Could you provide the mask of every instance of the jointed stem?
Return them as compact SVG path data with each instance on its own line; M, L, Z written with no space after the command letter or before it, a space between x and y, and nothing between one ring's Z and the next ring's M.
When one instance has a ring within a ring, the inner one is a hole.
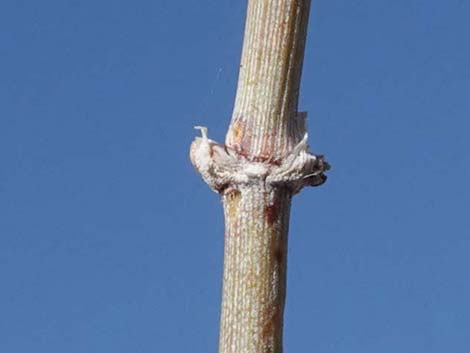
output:
M249 0L244 42L236 100L234 110L224 146L208 139L206 128L200 128L203 136L195 140L191 147L191 160L211 188L222 195L225 215L225 249L222 305L219 353L282 353L283 315L286 287L287 240L291 199L304 185L321 185L327 179L322 173L329 168L323 158L308 153L305 126L305 114L297 111L298 97L309 10L311 0Z

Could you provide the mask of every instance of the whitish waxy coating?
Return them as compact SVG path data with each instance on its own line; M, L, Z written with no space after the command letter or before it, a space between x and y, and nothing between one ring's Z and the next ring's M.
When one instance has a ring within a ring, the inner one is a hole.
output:
M293 148L291 152L282 159L281 163L259 162L251 161L227 146L221 145L212 140L208 139L206 127L196 126L195 128L201 131L202 136L195 139L191 145L190 156L192 163L212 190L220 193L227 188L238 188L244 185L262 183L266 186L284 185L290 189L293 194L298 193L303 186L318 186L325 182L326 177L323 173L330 168L321 155L317 156L308 152L307 140L308 136L305 132L303 139Z

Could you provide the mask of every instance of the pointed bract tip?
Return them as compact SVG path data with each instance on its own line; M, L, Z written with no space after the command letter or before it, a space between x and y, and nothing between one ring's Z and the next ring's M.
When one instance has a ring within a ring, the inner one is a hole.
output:
M208 131L207 127L201 126L194 126L194 129L202 131L201 132L201 134L203 139L207 139L207 131Z

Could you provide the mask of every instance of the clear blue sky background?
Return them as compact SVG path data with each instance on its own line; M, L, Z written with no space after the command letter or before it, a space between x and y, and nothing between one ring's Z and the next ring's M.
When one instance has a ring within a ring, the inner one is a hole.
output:
M223 247L223 219L219 198L206 187L190 165L187 154L197 123L209 126L211 138L223 140L233 104L245 13L245 0L147 1L1 0L0 5L0 353L93 353L216 352L217 344ZM368 352L393 353L468 353L470 349L469 131L470 127L470 2L463 0L364 0L313 1L299 109L308 111L311 150L326 154L333 166L326 186L306 190L294 199L291 222L285 337L285 352L357 353Z

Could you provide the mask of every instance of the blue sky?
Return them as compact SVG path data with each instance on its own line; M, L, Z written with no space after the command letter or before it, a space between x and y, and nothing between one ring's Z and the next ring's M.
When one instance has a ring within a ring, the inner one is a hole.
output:
M234 100L246 2L238 0L142 1L2 0L0 8L0 352L91 353L216 352L217 344L223 247L223 219L219 198L205 186L188 161L188 148L198 124L209 126L210 137L223 141ZM333 167L324 187L304 190L293 202L289 249L288 291L285 321L285 352L360 353L364 352L465 353L470 351L469 165L470 91L469 1L459 0L363 0L313 1L299 110L307 110L311 150L326 154Z

